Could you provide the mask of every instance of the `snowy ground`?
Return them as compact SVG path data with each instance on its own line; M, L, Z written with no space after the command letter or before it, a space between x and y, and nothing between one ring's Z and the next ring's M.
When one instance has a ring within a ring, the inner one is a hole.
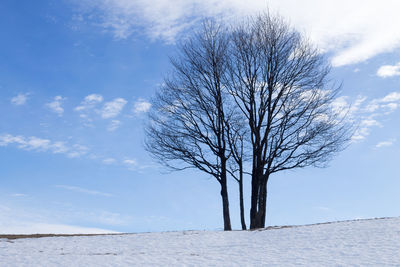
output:
M284 266L400 266L400 218L386 218L380 219L352 221L277 229L253 231L216 232L204 231L196 231L132 234L91 236L57 237L14 239L0 239L0 266L155 266Z

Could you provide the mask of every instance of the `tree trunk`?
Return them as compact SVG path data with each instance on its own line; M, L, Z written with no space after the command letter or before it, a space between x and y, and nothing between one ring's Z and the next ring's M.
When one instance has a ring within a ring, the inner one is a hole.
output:
M252 184L251 193L251 199L250 218L250 229L254 229L258 227L256 227L256 222L255 220L257 215L257 211L258 205L257 206L258 192L258 177L256 172L254 168L253 169L252 173L252 177L251 186Z
M244 206L244 202L243 185L243 169L242 162L240 162L239 165L239 169L240 175L239 180L239 184L240 202L240 213L242 230L246 230L247 228L245 220Z
M257 165L256 163L257 159L256 158L255 150L253 147L253 159L252 168L251 187L251 198L250 217L250 229L255 229L255 220L257 212L257 208L258 188L258 178L256 170Z
M232 230L231 226L229 210L229 203L227 191L227 187L226 186L222 186L221 189L221 193L223 208L223 213L224 227L224 231L228 231Z
M258 205L258 211L256 217L256 223L257 227L255 228L265 228L266 215L266 211L267 191L267 186L269 175L263 175L262 180L260 184L260 189Z
M232 230L231 225L229 209L229 201L227 187L227 180L226 165L226 161L222 159L221 164L221 182L220 180L221 188L221 193L223 208L223 209L224 231L228 231Z
M260 202L262 190L260 190L262 186L262 168L260 172L260 168L256 168L252 175L252 189L251 204L250 225L250 229L252 229L261 228L260 217L259 219L260 213L260 205L259 200Z

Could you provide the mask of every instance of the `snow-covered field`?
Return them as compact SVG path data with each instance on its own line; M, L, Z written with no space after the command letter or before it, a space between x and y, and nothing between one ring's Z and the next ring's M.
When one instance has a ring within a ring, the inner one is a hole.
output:
M57 237L14 239L0 239L0 266L183 266L340 266L400 266L400 218L377 219L352 221L268 230L223 232L195 231L131 234L91 236Z

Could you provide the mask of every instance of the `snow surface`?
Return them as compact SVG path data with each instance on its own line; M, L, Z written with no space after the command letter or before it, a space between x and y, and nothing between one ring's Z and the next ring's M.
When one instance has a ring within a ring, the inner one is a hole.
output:
M362 220L267 230L222 232L202 231L195 231L89 236L33 238L11 240L5 239L0 239L0 266L182 266L362 266L400 266L400 218L387 218L383 219Z

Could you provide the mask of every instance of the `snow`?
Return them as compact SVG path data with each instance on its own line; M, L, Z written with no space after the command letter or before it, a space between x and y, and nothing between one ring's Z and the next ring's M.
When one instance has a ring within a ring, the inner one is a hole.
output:
M276 229L249 231L216 232L208 231L195 231L87 236L32 238L10 240L6 239L0 239L0 266L7 266L172 266L324 266L400 266L400 218L376 219L351 221Z

